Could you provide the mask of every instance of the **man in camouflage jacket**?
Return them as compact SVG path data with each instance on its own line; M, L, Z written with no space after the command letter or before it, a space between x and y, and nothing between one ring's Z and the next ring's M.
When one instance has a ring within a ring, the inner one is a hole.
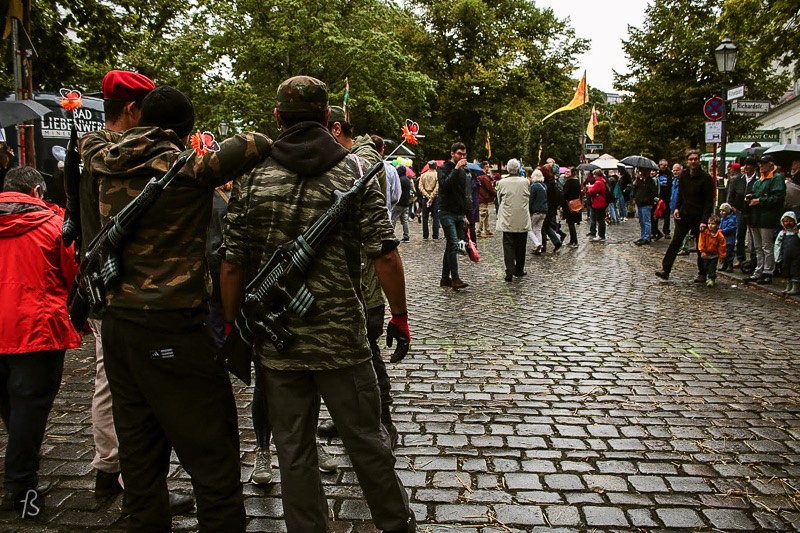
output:
M304 283L316 299L315 309L303 319L287 311L283 324L294 336L294 341L280 354L266 337L256 337L253 345L257 366L264 379L268 405L281 407L269 410L281 473L284 516L289 533L326 532L328 523L328 505L320 478L314 444L320 397L324 399L351 460L376 526L381 530L406 533L415 530L406 492L394 469L395 459L379 418L380 398L367 337L365 311L361 289L361 253L372 260L393 314L390 326L401 327L408 338L404 272L395 237L386 216L385 198L373 179L320 249ZM347 191L367 169L363 161L340 146L325 128L329 118L327 87L319 80L299 75L280 84L275 115L282 132L274 144L270 157L251 173L235 181L224 234L226 254L222 270L223 302L227 321L236 318L247 273L265 265L277 247L298 237L331 206L334 190Z
M125 482L125 506L130 514L129 531L170 531L171 523L166 482L171 447L192 479L198 510L198 522L200 531L245 531L245 521L240 474L237 414L228 374L216 358L216 346L205 323L210 295L210 280L205 261L205 244L214 188L251 168L268 154L272 142L261 134L245 134L224 141L219 152L193 156L125 240L121 252L122 276L118 286L109 288L102 328L106 370L112 394L114 419L119 442L120 460ZM142 102L139 126L125 132L114 145L102 133L85 135L81 140L83 154L94 154L88 162L94 175L98 177L100 215L103 223L127 205L152 177L161 177L185 149L186 140L194 125L194 110L188 98L171 87L156 87Z

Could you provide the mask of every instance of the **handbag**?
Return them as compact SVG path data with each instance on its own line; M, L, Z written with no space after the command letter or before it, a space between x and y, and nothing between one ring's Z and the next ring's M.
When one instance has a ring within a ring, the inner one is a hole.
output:
M480 258L477 248L476 244L472 241L470 231L468 227L467 232L467 237L466 246L467 254L470 260L476 263L479 262Z
M583 208L583 204L581 198L577 198L568 201L568 207L570 212L577 213L581 212Z

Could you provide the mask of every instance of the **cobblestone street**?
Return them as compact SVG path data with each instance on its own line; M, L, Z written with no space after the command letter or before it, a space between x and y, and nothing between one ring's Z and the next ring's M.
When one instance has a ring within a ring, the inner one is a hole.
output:
M420 224L412 222L411 242L401 246L407 274L412 350L403 362L390 366L394 395L394 417L401 434L396 467L406 486L422 532L639 531L800 531L800 301L777 298L778 278L772 292L743 286L736 278L721 273L715 289L693 283L695 261L678 260L667 284L654 277L669 240L638 248L630 243L639 236L636 219L609 228L607 244L588 243L586 223L578 227L580 247L527 258L527 276L504 283L500 233L479 242L481 260L477 265L460 258L461 277L471 286L459 292L439 287L443 240L422 241ZM119 512L121 498L95 500L90 403L94 376L94 351L91 335L80 350L68 352L63 384L50 417L40 474L55 483L42 516L23 523L10 512L0 513L2 531L122 531L126 525ZM336 474L323 474L334 518L333 532L374 532L365 503L340 440L332 438L327 447L343 466ZM244 484L250 531L283 531L278 468L275 483L265 489ZM250 419L251 391L235 380L242 438L242 480L250 479L256 445ZM169 487L183 493L191 493L189 478L174 458ZM194 513L173 519L176 531L196 528Z

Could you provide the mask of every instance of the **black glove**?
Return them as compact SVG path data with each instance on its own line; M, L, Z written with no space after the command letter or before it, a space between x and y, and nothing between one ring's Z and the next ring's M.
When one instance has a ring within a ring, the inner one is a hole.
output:
M392 347L393 340L397 339L397 346L393 354L390 359L390 363L395 363L404 359L409 349L411 338L408 323L408 314L406 312L401 314L393 314L387 326L387 347Z

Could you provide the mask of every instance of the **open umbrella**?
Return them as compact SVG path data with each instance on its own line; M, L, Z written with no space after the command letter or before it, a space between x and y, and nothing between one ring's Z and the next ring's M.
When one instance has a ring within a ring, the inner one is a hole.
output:
M767 147L759 146L752 146L743 150L742 153L748 156L754 157L757 161L763 153L767 150Z
M768 148L763 152L764 156L768 154L774 156L785 172L789 169L793 160L800 160L800 144L781 144L779 145L775 145Z
M0 101L0 127L5 128L26 121L40 118L52 111L45 106L32 100L13 100L11 101Z
M620 162L629 166L639 168L657 170L659 169L658 165L652 160L646 157L642 156L630 156L623 158Z
M421 169L420 172L423 173L427 172L430 168L429 164L426 163ZM443 160L435 160L435 165L437 168L446 162Z
M580 171L586 171L590 172L601 168L596 165L591 163L582 163L577 166L576 169Z
M468 162L466 165L467 171L468 169L473 176L477 176L481 175L485 173L482 167L478 163L474 163Z

